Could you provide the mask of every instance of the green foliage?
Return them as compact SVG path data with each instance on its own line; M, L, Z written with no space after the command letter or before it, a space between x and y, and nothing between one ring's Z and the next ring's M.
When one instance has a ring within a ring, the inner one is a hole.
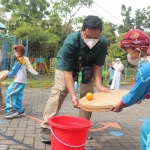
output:
M4 7L0 7L0 22L5 23L6 21L6 11Z
M109 23L104 23L103 26L102 34L105 36L108 42L109 47L111 43L115 43L116 42L115 31L115 27L117 27Z
M137 66L128 67L131 65L129 65L129 63L127 68L124 69L124 71L126 75L126 80L127 82L131 82L133 77L135 78L137 69Z
M119 44L110 44L110 47L108 49L108 54L107 58L109 59L114 58L115 59L116 58L120 58L121 60L121 61L125 62L126 60L126 55L125 51L120 48Z
M65 27L65 31L69 31L68 30L72 24L73 22L75 27L76 25L77 27L77 24L81 22L81 18L79 17L76 18L75 16L80 9L84 6L88 6L88 7L92 5L94 1L92 0L85 0L87 1L83 0L60 0L54 1L56 0L51 0L51 4L53 5L53 10L51 10L51 14L53 14L57 13L60 17L64 19ZM73 31L71 29L70 33L66 32L69 34Z
M141 30L149 31L150 27L150 6L147 7L147 8L148 9L144 8L141 10L139 9L135 11L135 17L133 18L131 18L132 11L132 7L130 5L127 9L125 6L126 5L122 5L121 15L124 17L123 22L123 24L118 26L118 31L119 33L123 33L127 32L132 29L143 29Z
M23 39L21 40L26 41L26 38L30 39L29 40L29 55L33 57L40 57L40 55L42 56L46 54L46 58L48 57L48 53L47 49L49 44L54 45L57 43L58 43L58 39L59 39L57 35L53 34L51 34L46 30L45 30L39 26L35 27L31 26L33 25L29 23L22 22L18 28L12 33L17 36L18 39Z
M54 56L49 54L56 54L59 49L61 46L65 36L66 36L72 32L73 32L73 29L72 24L77 25L80 21L81 23L82 17L75 18L76 13L83 7L81 6L90 6L93 2L93 0L72 0L74 1L68 0L60 0L54 1L52 0L48 2L49 1L43 0L9 0L0 0L0 2L5 8L7 13L8 12L12 12L11 17L7 25L9 32L10 35L16 35L18 39L25 41L26 38L30 39L29 40L29 54L30 56L39 57L39 55L46 55L47 58L51 57L55 57ZM51 8L52 8L49 12L49 8L51 2Z
M131 18L132 7L130 5L127 9L125 6L126 5L122 5L121 15L126 19L123 19L123 25L119 25L118 30L119 33L124 33L132 29L133 27L133 18Z
M0 0L0 2L5 8L0 8L0 20L1 22L5 21L5 24L8 28L9 35L16 35L18 39L25 41L27 37L29 40L29 55L33 57L39 57L41 54L48 61L49 57L55 57L57 52L61 47L65 37L71 33L75 30L79 30L83 22L84 16L76 17L77 12L84 6L90 7L95 2L92 0L50 0L51 1L43 0ZM122 61L126 61L126 55L122 49L118 45L124 33L128 31L133 28L143 28L149 31L150 27L150 6L142 10L143 11L137 10L135 12L135 16L133 19L131 16L132 11L132 7L125 8L127 6L122 5L121 15L124 17L122 25L117 26L110 23L103 22L103 29L102 33L106 38L108 42L109 49L108 50L108 58L114 59L117 57L121 58ZM5 19L5 12L12 12L11 19L7 22ZM116 32L117 28L119 32L119 36L116 36Z

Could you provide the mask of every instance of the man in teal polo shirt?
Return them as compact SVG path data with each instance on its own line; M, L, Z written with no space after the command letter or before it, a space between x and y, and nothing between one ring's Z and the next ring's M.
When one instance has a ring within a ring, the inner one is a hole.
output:
M89 92L94 92L93 88L94 80L98 91L102 91L109 92L102 84L102 68L101 68L104 63L107 52L107 41L103 35L101 35L102 29L102 22L99 17L90 15L85 18L81 31L73 33L66 38L61 49L58 52L57 57L55 77L55 84L51 91L51 95L46 105L43 115L44 121L41 125L42 129L38 137L44 142L50 142L50 131L48 123L48 118L57 115L65 98L69 91L72 101L72 103L75 108L79 108L79 104L74 87L74 78L77 74L77 72L82 72L82 69L92 64L93 71L93 75L91 79L85 84L82 80L79 85L80 89L80 98L84 96ZM87 112L79 109L79 117L85 118L90 120L91 116L91 112ZM84 79L84 74L82 74L82 78Z

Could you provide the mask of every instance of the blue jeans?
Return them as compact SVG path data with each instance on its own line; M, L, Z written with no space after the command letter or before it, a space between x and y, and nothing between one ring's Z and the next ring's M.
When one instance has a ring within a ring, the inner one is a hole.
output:
M140 135L140 149L143 150L150 150L150 116L143 124L141 128Z

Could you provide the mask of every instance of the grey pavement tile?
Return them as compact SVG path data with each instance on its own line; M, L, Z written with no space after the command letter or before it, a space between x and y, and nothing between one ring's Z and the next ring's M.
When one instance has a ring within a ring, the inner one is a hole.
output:
M12 137L15 139L21 141L23 141L24 137L24 134L16 134Z
M34 137L24 137L23 143L30 145L34 146L33 145L34 141Z
M130 143L121 143L121 144L125 149L130 150L136 150L136 148Z
M8 131L8 129L5 133L5 135L13 137L15 135L15 131Z
M127 150L129 149L125 149L124 147L103 147L103 150ZM95 149L93 150L97 150L99 149Z
M11 145L10 144L9 149L13 149L26 150L30 150L30 148L24 146L17 144L19 145L15 144L17 145Z
M43 143L38 141L35 141L34 143L34 147L39 150L44 150L46 146L47 145Z
M7 150L8 149L8 145L0 145L0 150Z

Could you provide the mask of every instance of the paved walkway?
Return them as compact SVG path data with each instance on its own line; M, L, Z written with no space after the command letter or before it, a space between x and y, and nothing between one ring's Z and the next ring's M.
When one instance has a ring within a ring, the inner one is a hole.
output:
M145 119L150 115L150 109L146 106L150 106L150 100L146 100L139 105L137 104L131 107L125 109L120 113L106 112L96 113L98 112L93 113L91 121L92 121L92 127L93 131L98 130L95 132L91 132L95 139L88 140L86 146L86 150L139 150L139 132L141 125ZM40 131L40 122L42 119L42 113L47 101L50 94L50 89L32 89L26 88L24 92L24 98L23 103L26 110L27 116L22 117L13 119L6 119L2 116L5 114L5 111L1 109L0 112L0 150L49 150L51 149L49 144L45 144L40 141L38 137L37 137ZM78 116L78 110L73 107L68 95L58 115L65 115ZM121 89L130 89L132 86L122 86ZM3 94L5 96L6 89L2 88Z

